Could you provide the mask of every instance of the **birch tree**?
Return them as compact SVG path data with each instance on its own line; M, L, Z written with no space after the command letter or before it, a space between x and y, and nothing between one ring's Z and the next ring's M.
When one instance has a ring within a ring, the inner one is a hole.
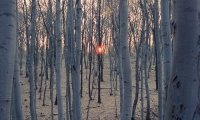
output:
M163 88L163 103L165 103L166 93L167 84L170 78L171 65L172 53L171 45L170 32L170 25L169 8L169 1L165 0L161 0L161 38L163 42L163 49L164 55L163 53L164 57L163 55L164 58L163 63L163 85L164 83ZM164 114L164 111L163 112Z
M62 96L61 81L62 74L60 73L62 72L61 69L61 64L62 48L61 32L61 17L60 13L61 15L60 3L61 5L60 0L56 0L56 21L55 25L56 41L56 90L57 94L58 106L58 118L59 120L63 120L63 113Z
M21 89L20 78L19 74L20 75L19 65L18 50L18 44L16 48L15 61L14 69L13 84L13 93L12 93L14 98L13 99L14 103L15 119L18 120L24 120L24 118L22 106L22 100Z
M199 111L200 107L199 94L200 83L199 78L199 73L200 53L198 52L198 48L200 39L199 34L199 23L198 23L200 18L198 9L199 5L199 0L189 0L191 1L183 0L176 0L174 3L174 23L173 27L174 31L174 42L173 44L174 48L172 68L172 72L168 86L167 97L166 99L164 120L200 120L200 115Z
M131 70L130 57L128 43L128 5L127 0L120 0L120 6L119 10L120 12L120 39L122 58L122 70L124 86L124 99L123 108L122 120L129 120L131 119L132 97L132 87Z
M161 43L160 44L159 24L159 20L158 22L159 18L158 4L158 0L155 0L154 7L155 7L154 16L154 39L156 51L155 50L156 58L156 73L157 71L156 75L158 76L156 76L158 87L158 116L159 120L162 120L163 112L163 101L162 92L163 88L162 81L161 77L162 79L161 72L162 74L161 70L162 72L161 65L161 51L160 53L161 49L160 45Z
M34 65L33 67L34 61L34 51L36 36L36 32L35 34L36 30L36 0L32 0L31 9L31 36L30 49L30 53L29 58L30 62L28 62L29 76L29 80L30 88L29 86L30 90L29 88L30 96L30 106L31 118L32 120L36 120L37 119L36 110L36 98L35 87L34 72Z
M76 55L75 68L73 76L74 75L73 85L74 83L73 92L74 90L73 94L74 98L73 97L74 105L74 120L81 120L81 116L80 95L80 64L81 48L81 25L82 11L81 0L76 0L76 17L75 32L76 48Z
M1 0L0 3L0 57L0 86L1 84L0 91L0 115L2 120L8 120L10 119L11 111L12 91L13 80L14 68L15 59L16 41L16 1L14 0Z
M12 116L14 116L14 119L20 120L24 120L24 116L22 106L22 98L21 91L20 76L20 71L19 60L18 53L19 53L18 51L19 41L17 41L16 44L15 62L14 67L13 85L12 91L13 103L15 103L11 105L14 105L14 110L13 110L15 114L13 115L12 113ZM20 37L19 36L19 29L18 25L19 21L18 21L19 19L17 6L16 5L17 13L17 19L16 23L17 25L17 33L16 38L19 38L17 37L22 38ZM21 47L20 49L22 49Z
M66 117L67 117L69 113L69 118L72 119L72 115L71 102L71 88L70 79L71 75L70 77L71 66L72 62L71 64L72 55L71 57L72 49L71 51L72 43L73 39L74 41L74 34L73 29L74 31L73 13L73 0L68 0L67 5L67 12L66 29L66 37L64 46L65 58L66 77L67 78L66 81L66 107L67 105L66 110Z

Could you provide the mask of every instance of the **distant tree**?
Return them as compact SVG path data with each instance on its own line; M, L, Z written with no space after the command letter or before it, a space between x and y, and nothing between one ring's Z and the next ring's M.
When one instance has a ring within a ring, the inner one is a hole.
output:
M28 72L29 77L30 91L29 89L30 95L30 105L31 119L33 120L37 120L36 105L36 92L35 87L34 70L34 51L35 47L36 33L36 16L37 12L36 5L36 0L32 0L31 9L31 34L30 32L31 37L30 46L30 52L29 54L31 55L28 55L29 59L28 66L29 74Z
M47 38L49 42L49 57L50 61L49 59L50 69L50 91L51 107L51 120L55 119L54 118L53 111L54 104L53 102L54 98L53 96L54 80L55 82L54 78L55 74L54 71L55 73L54 61L55 57L54 59L54 50L55 52L54 48L55 44L54 46L53 31L53 29L52 20L53 22L52 18L53 20L52 9L52 0L48 0L48 8L47 17L48 15L47 19L48 17L47 22L47 32L48 30Z
M71 74L71 69L72 61L71 63L72 55L70 54L74 54L72 52L72 42L74 39L74 20L73 22L74 14L73 16L74 11L73 6L74 6L73 4L73 0L68 0L67 5L67 10L66 27L66 38L64 42L65 61L66 75L66 107L67 105L66 110L66 117L71 120L73 115L72 114L73 109L72 111L71 92L71 84L70 77L72 78L70 72Z
M82 13L82 9L81 0L76 0L76 17L75 24L76 22L75 27L75 35L76 47L76 51L75 55L76 54L75 62L74 66L75 65L73 69L74 69L74 74L73 87L74 85L73 90L73 95L74 97L73 96L74 109L73 107L74 111L74 120L79 120L83 119L81 117L81 110L80 95L81 95L80 92L80 66L81 50L81 33Z
M200 91L200 83L199 78L200 80L199 71L200 58L199 47L200 40L199 31L199 18L200 20L199 13L199 0L177 0L174 2L174 18L173 25L174 33L173 31L174 37L173 45L174 49L173 56L172 71L170 79L168 84L167 95L165 106L165 113L164 120L200 120L200 103L199 99Z
M154 14L153 12L154 18L154 36L155 50L156 66L156 87L157 85L156 89L158 89L158 116L159 120L162 120L163 111L162 113L163 107L163 97L162 93L163 89L162 79L161 72L162 74L161 57L161 43L160 39L159 22L159 7L158 2L159 4L158 0L155 0L154 5Z
M2 120L10 120L11 110L12 92L13 82L14 66L15 62L16 40L16 20L17 22L16 15L16 0L1 0L0 3L0 57L0 86L1 84L0 91L0 115Z

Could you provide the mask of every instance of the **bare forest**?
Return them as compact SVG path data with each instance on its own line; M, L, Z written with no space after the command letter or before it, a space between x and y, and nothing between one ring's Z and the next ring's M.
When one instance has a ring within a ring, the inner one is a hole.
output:
M200 120L200 11L200 0L90 0L0 0L0 120Z

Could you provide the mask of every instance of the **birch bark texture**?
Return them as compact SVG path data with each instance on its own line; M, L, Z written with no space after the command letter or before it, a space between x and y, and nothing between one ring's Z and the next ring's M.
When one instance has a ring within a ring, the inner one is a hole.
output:
M163 54L164 52L163 57L163 105L165 102L166 98L166 94L168 82L170 79L171 66L172 60L172 48L170 36L170 25L169 8L169 1L167 0L161 0L161 37L163 44ZM162 117L163 115L162 120L163 118L164 113L164 109L163 107L163 112ZM164 108L164 105L163 106Z
M80 66L81 50L81 26L82 20L81 22L82 15L82 11L81 0L76 0L76 11L75 32L76 49L76 55L75 68L74 81L73 79L74 83L74 90L73 88L74 94L73 92L74 96L74 120L81 120L81 112L80 95Z
M71 49L72 47L72 42L74 39L74 30L73 32L74 28L73 13L74 12L73 7L73 0L68 0L67 4L66 8L67 6L67 10L66 27L66 37L64 46L65 58L66 77L66 105L68 105L68 108L66 108L66 118L69 113L69 119L73 119L73 114L72 114L73 112L72 107L71 90L71 86L70 82L71 82L70 78L72 78L71 71L72 59L71 61L72 57L71 55L72 51Z
M0 57L0 86L1 84L0 91L0 115L2 120L8 120L10 119L11 111L12 91L13 79L14 70L16 43L16 1L14 0L1 0L0 3Z
M56 21L55 25L56 41L56 89L58 104L58 120L63 120L63 109L62 96L61 81L62 74L61 73L61 65L62 47L61 32L61 15L60 0L56 0Z
M127 0L120 0L120 6L119 10L120 14L120 39L122 58L122 70L124 86L124 101L122 110L123 108L122 120L129 120L131 119L132 97L132 86L131 71L130 56L129 52L128 39L128 7L127 3L128 4Z
M28 62L29 76L29 82L30 86L29 90L30 94L30 108L31 116L31 120L37 120L36 105L36 91L35 87L34 70L34 55L36 35L36 13L37 15L36 6L36 0L32 0L31 9L31 31L30 36L31 34L30 50L30 55L28 55L29 57L30 62Z
M23 108L22 107L22 96L21 91L20 76L20 68L19 64L18 49L18 43L17 41L16 49L15 60L14 69L13 84L13 98L12 98L14 102L15 119L18 120L24 120Z
M160 38L159 23L159 11L158 0L155 0L154 7L155 5L154 18L154 26L155 32L154 30L155 34L154 32L155 45L156 51L155 50L156 58L156 69L158 88L158 119L161 120L162 120L163 112L163 93L162 95L163 87L162 80L162 76L161 72L162 74L161 58L161 46L160 48L161 43Z
M198 0L189 0L191 1L183 0L175 0L174 5L174 23L173 27L174 31L174 50L173 57L172 72L168 87L166 102L165 107L165 114L164 120L200 120L200 111L199 113L200 106L199 95L200 89L200 85L199 77L200 79L199 71L200 55L198 52L198 48L200 41L199 28L198 24L198 19L200 19L198 11L199 3L198 5Z

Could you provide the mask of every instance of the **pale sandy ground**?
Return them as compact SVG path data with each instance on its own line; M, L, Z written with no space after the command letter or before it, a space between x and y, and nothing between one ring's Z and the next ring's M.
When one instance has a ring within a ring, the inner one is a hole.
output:
M110 92L109 69L109 63L108 59L105 59L104 66L104 82L100 82L102 83L102 88L106 88L101 90L101 95L102 103L100 104L97 103L97 92L95 88L93 91L93 97L95 93L95 99L91 101L90 106L89 116L89 120L119 120L119 88L116 92L116 95L110 96ZM37 103L37 109L36 107L37 112L38 120L50 120L50 98L49 79L47 82L46 103L45 101L46 105L42 107L42 102L43 96L41 100L37 99L39 98L39 93L37 89L37 95L36 99ZM151 116L152 120L157 120L157 106L158 102L157 97L157 92L155 89L155 75L154 70L153 68L150 74L149 84L150 88L150 92L151 112ZM22 93L23 93L22 98L23 102L23 106L25 117L26 120L30 120L29 99L29 85L28 80L29 79L25 78L25 75L21 75ZM83 92L83 96L81 99L81 106L82 116L83 120L87 120L86 119L88 108L88 83L86 79L84 79L83 84L84 89ZM64 114L65 112L65 91L66 87L65 86L66 82L65 81L66 76L65 78L64 63L63 66L63 70L62 77L63 75L62 82L62 88L63 106ZM137 109L136 120L140 120L141 109L140 104L140 98L137 107ZM133 90L133 99L134 101L135 83L135 72L132 66ZM57 120L57 106L54 106L54 119ZM133 59L131 63L134 63ZM97 87L97 84L94 86ZM54 90L54 94L55 96L55 92ZM117 106L115 104L116 102ZM40 77L39 80L40 82ZM146 109L146 104L145 107Z

